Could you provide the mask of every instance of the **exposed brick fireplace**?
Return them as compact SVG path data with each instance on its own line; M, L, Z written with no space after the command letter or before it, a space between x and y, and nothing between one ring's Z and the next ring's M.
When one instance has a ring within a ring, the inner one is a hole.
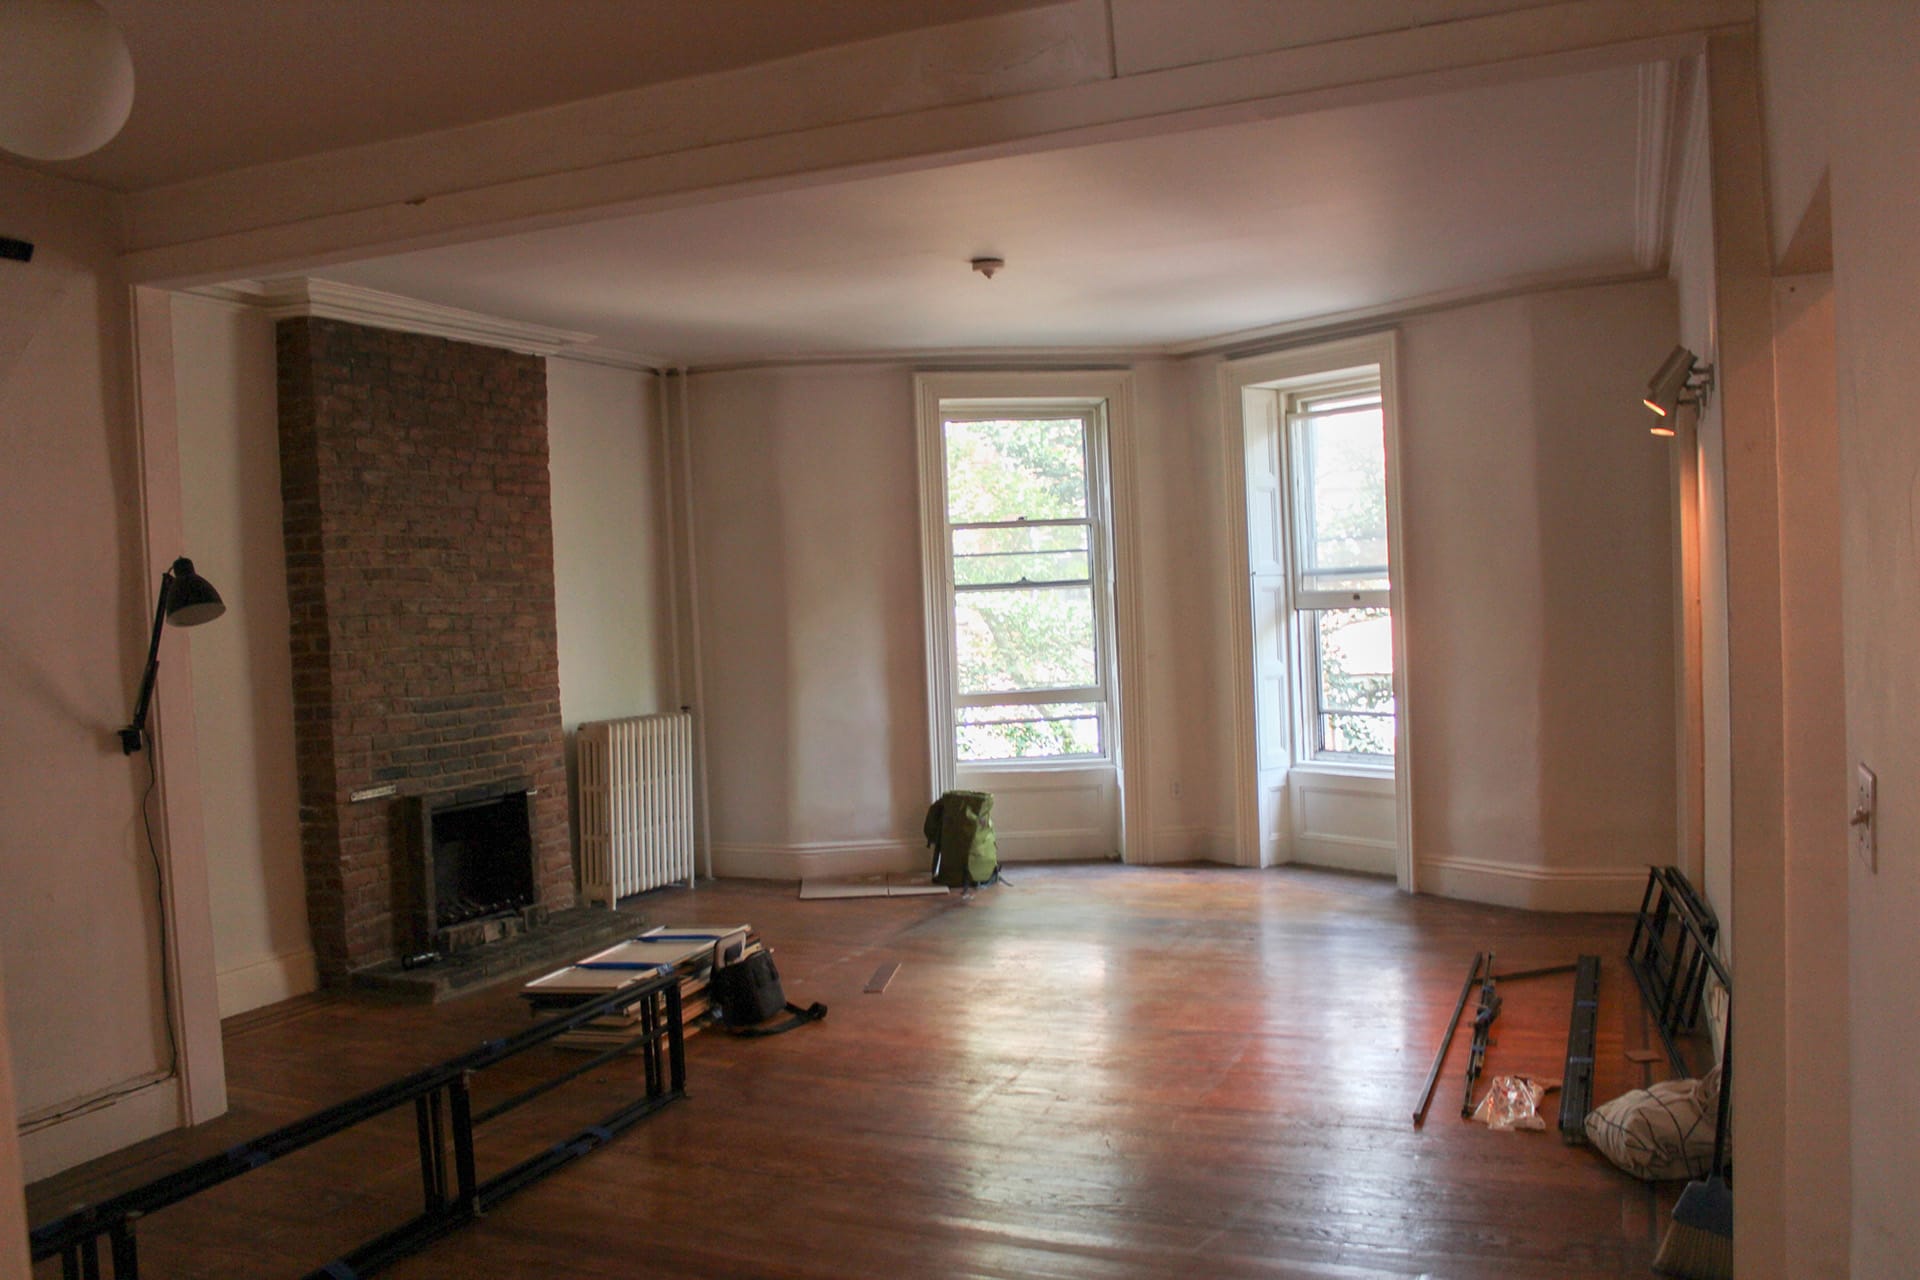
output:
M517 791L528 796L533 894L546 911L574 904L558 679L544 361L536 356L320 318L297 318L277 325L280 435L303 847L312 932L323 975L329 980L424 945L420 805L446 806ZM354 801L353 794L389 784L396 796Z

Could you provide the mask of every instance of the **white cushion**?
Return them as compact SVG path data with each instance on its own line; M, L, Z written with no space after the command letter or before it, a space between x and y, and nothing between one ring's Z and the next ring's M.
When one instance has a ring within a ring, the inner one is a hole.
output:
M1672 1080L1621 1095L1589 1113L1584 1126L1591 1142L1621 1169L1639 1178L1651 1181L1703 1178L1711 1168L1714 1147L1719 1072L1717 1068L1705 1078Z

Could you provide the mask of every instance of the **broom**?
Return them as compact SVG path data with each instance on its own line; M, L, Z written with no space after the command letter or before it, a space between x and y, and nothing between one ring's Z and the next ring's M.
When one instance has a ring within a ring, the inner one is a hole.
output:
M1730 1009L1723 1044L1715 1140L1711 1169L1705 1181L1690 1182L1675 1205L1669 1230L1652 1265L1656 1272L1689 1280L1733 1280L1733 1208L1731 1191L1725 1179L1727 1131L1729 1122L1731 1022Z

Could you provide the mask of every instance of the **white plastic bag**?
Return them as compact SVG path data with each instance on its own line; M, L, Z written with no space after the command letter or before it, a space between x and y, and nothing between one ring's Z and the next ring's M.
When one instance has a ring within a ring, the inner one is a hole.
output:
M1486 1124L1493 1130L1518 1130L1539 1131L1547 1128L1546 1122L1538 1113L1540 1101L1546 1093L1559 1087L1559 1081L1539 1081L1523 1076L1498 1076L1491 1080L1488 1091L1473 1113L1473 1119Z

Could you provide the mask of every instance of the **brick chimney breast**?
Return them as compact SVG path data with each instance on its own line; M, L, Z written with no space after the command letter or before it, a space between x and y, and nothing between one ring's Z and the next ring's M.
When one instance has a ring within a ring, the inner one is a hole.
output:
M556 910L574 904L559 693L544 361L536 356L320 318L295 318L277 325L279 426L302 838L310 922L323 976L330 983L413 945L414 840L405 797L531 787L534 873L540 906ZM353 803L352 793L389 784L398 796Z

